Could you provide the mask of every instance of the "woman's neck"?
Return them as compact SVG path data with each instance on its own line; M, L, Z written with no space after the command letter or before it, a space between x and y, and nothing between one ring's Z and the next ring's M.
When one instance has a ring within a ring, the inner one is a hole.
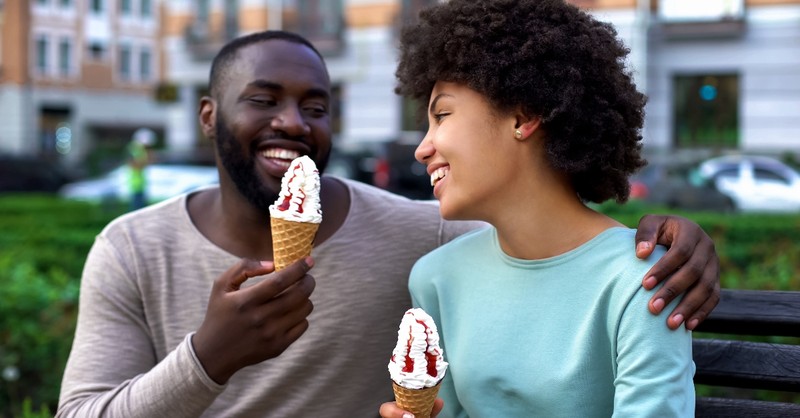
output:
M504 252L510 256L522 259L541 259L555 256L574 249L588 241L606 229L617 226L623 226L619 222L589 208L580 200L566 179L552 178L548 180L540 178L523 186L527 192L512 194L506 192L507 199L497 208L502 208L490 219L486 219L497 229L499 243Z

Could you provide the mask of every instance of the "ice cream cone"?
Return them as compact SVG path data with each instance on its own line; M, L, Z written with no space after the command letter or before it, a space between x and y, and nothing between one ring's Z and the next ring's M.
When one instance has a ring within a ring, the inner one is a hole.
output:
M431 414L440 386L440 382L434 386L420 389L409 389L392 382L396 403L399 408L414 414L415 418L430 418Z
M316 233L319 227L319 223L289 221L271 216L270 220L272 233L273 251L273 257L275 268L275 272L281 270L297 260L302 258L311 254L312 244Z

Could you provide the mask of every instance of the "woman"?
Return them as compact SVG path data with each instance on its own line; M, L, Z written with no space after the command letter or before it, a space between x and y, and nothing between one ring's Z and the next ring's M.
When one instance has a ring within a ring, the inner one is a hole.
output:
M429 130L414 155L427 166L443 218L484 220L494 226L464 236L428 254L416 264L411 274L410 287L415 305L424 309L436 320L450 367L442 383L443 417L525 417L692 416L694 411L693 367L690 332L683 327L673 332L662 325L663 317L640 314L649 297L638 281L662 253L642 261L628 251L635 232L587 206L586 202L625 201L629 194L628 176L645 164L639 153L645 97L637 91L624 62L627 52L612 27L559 0L452 0L423 11L419 23L405 31L401 39L398 92L427 103ZM405 416L392 402L381 406L383 417Z

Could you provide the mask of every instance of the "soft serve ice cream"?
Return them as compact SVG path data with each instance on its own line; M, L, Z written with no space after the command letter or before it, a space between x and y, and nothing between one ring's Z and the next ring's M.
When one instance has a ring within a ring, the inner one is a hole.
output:
M393 351L388 367L392 381L397 407L413 413L416 418L429 418L440 387L440 383L446 372L448 364L443 357L443 351L439 345L439 337L436 325L431 317L424 310L417 308L406 310L399 327L397 344Z
M322 218L320 200L319 196L320 190L320 182L319 173L313 160L307 156L302 156L293 160L283 177L281 189L279 196L275 203L269 207L271 217L297 222L321 223Z
M307 156L301 156L292 161L282 179L282 186L277 200L269 207L273 246L273 257L276 271L281 270L293 262L303 257L310 255L314 238L322 220L322 216L320 200L320 177L314 161Z
M414 308L406 311L399 327L397 344L393 351L388 367L392 380L399 385L411 389L418 389L435 386L439 383L444 376L448 365L443 358L443 351L439 345L439 337L436 325L431 317L423 310L419 308Z

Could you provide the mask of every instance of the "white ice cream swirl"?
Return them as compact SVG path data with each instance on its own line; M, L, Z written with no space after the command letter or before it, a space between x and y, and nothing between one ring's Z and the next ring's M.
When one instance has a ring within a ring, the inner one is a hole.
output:
M388 367L392 380L399 385L411 389L418 389L435 386L444 377L448 364L443 357L443 351L439 345L439 335L436 325L433 320L424 310L417 308L406 310L399 327L397 344L393 351Z
M320 190L320 182L319 173L314 162L307 156L301 156L293 160L282 179L282 186L278 199L269 207L271 217L297 222L320 223L322 219L320 200L319 196Z

